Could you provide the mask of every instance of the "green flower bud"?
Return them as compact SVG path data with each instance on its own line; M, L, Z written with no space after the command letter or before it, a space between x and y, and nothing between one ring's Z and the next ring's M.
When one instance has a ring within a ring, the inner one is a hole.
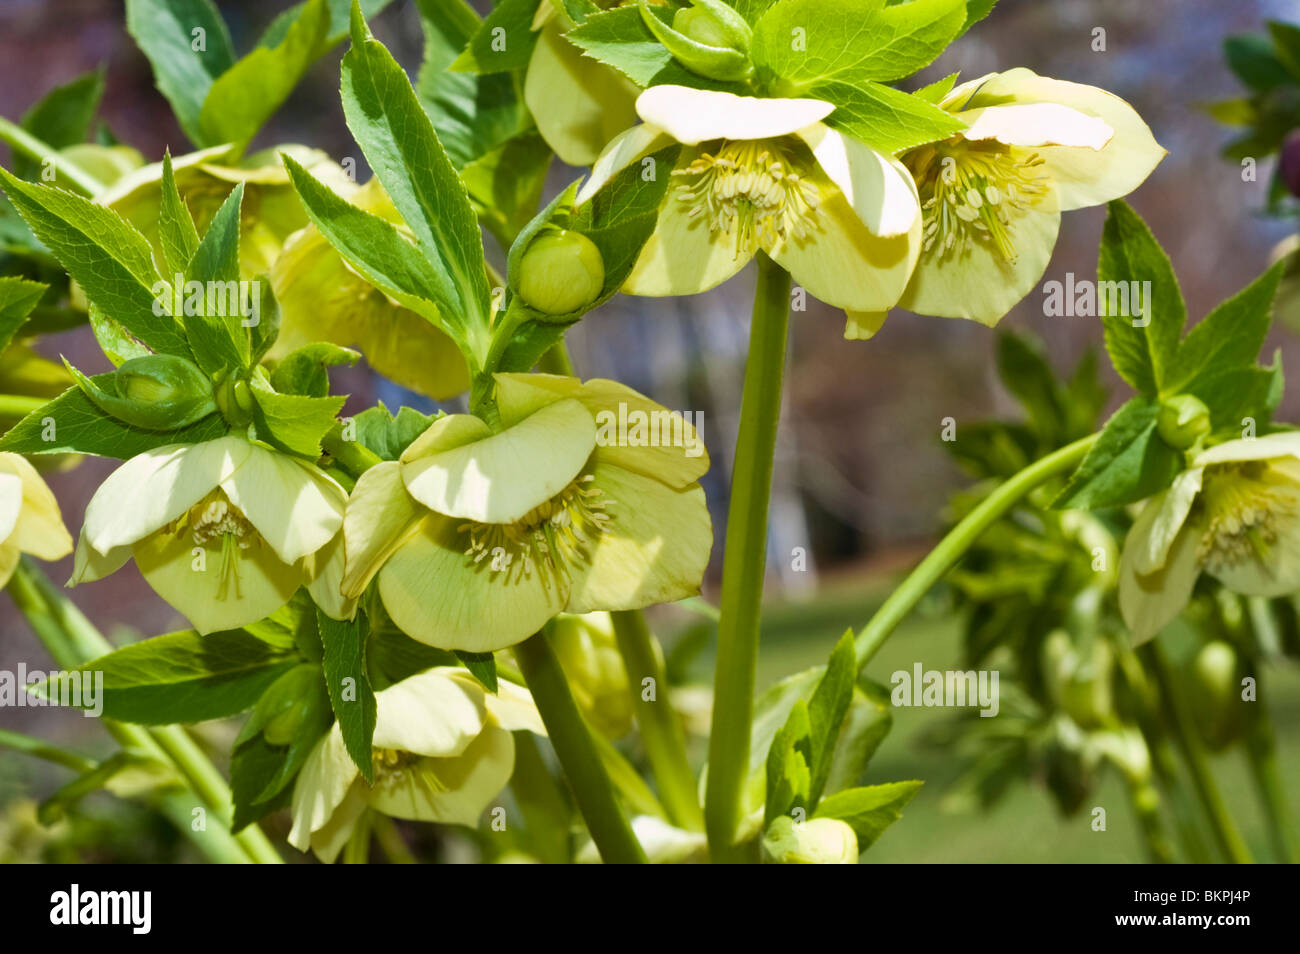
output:
M174 355L156 354L129 359L116 370L108 387L87 377L69 366L69 370L83 392L101 411L128 424L150 430L171 430L189 425L217 410L211 381L192 363Z
M677 11L671 27L660 19L647 3L641 2L640 7L642 18L652 33L674 57L688 69L704 77L726 81L743 80L752 74L753 66L747 54L749 39L748 27L734 10L728 15L720 12L724 4L702 3L691 9Z
M780 864L858 864L858 843L854 829L842 820L829 818L815 818L799 823L788 816L781 816L772 821L763 837L762 844L765 862Z
M518 280L518 292L525 302L533 308L547 315L569 315L596 300L604 288L605 272L603 259L599 249L590 239L580 233L562 230L547 231L534 239L521 259Z
M258 700L246 732L254 733L259 730L268 744L276 746L288 746L303 726L316 715L322 704L323 688L321 672L317 666L305 663L293 668L277 679ZM328 706L326 698L323 703Z
M1186 450L1211 431L1209 410L1201 400L1190 394L1180 394L1165 400L1160 407L1157 422L1158 433L1168 445L1178 450Z
M1243 726L1244 704L1241 697L1240 676L1237 652L1232 645L1224 641L1214 641L1203 646L1192 662L1193 683L1195 687L1194 710L1207 744L1214 751L1225 748L1238 738Z
M551 634L551 643L568 680L576 702L583 715L596 731L610 739L621 738L631 731L633 724L633 713L625 666L619 653L609 614L601 612L581 616L562 614L555 619Z

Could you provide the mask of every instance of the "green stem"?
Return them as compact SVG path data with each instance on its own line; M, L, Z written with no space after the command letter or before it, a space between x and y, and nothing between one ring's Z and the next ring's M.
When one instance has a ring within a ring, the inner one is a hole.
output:
M374 814L372 809L366 808L357 820L352 833L344 848L342 859L342 864L367 864L369 860L372 822Z
M33 136L20 126L0 117L0 139L10 145L16 153L21 154L38 163L48 162L63 177L87 195L94 196L105 188L103 184L73 162L61 155L51 146Z
M628 680L628 687L636 714L639 731L658 784L660 799L676 826L693 831L704 831L704 820L699 801L696 781L688 760L684 731L672 705L662 651L650 630L641 610L613 612L612 617L616 636ZM647 694L642 683L650 679L651 692Z
M372 819L373 831L375 838L388 861L393 864L419 864L418 860L405 841L392 818L381 813L375 813Z
M781 400L790 305L790 276L761 252L756 258L758 269L736 447L733 462L724 555L705 817L712 859L723 863L733 860L744 785L748 773L761 606L766 563L769 498Z
M1287 803L1287 792L1278 767L1274 731L1267 711L1261 702L1257 702L1258 709L1251 715L1245 738L1247 755L1261 801L1264 807L1275 852L1280 862L1290 864L1300 863L1300 842Z
M646 857L617 801L612 783L605 769L594 741L574 701L561 667L544 630L515 647L515 655L547 729L550 739L593 840L605 863L646 863Z
M539 361L539 370L545 373L575 377L576 372L567 348L562 339L545 352Z
M343 439L341 426L337 425L322 439L322 450L329 455L350 474L358 477L371 467L383 462L381 458L359 442Z
M67 597L24 557L7 586L13 600L60 667L71 669L111 651L113 647ZM104 728L125 748L137 749L171 766L223 825L228 827L232 795L223 778L185 731L179 726L145 727L103 719ZM253 823L233 836L250 860L256 863L281 863L282 859L258 826Z
M1160 798L1157 789L1147 780L1128 779L1128 784L1131 804L1143 837L1149 863L1168 864L1175 862L1173 847L1164 829L1160 814Z
M1143 657L1150 667L1169 717L1170 726L1175 742L1182 754L1191 774L1194 787L1211 824L1211 829L1220 848L1232 864L1249 864L1253 860L1229 812L1213 776L1208 757L1202 745L1189 708L1167 659L1157 644L1152 642L1142 648Z
M48 403L46 399L23 395L2 394L0 398L0 417L21 418Z
M856 638L855 644L859 670L868 663L891 633L924 596L962 557L984 532L1032 490L1052 477L1072 469L1085 457L1098 435L1090 435L1056 451L1020 471L995 489L958 523L886 599Z
M99 764L94 760L47 743L43 740L21 733L0 729L0 748L10 749L17 752L57 764L79 773L92 772Z

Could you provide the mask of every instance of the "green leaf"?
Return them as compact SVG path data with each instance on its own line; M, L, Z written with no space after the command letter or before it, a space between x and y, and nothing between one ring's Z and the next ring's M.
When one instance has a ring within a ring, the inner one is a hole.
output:
M328 0L329 18L328 34L326 42L329 47L333 47L348 35L353 0ZM279 44L311 0L303 0L282 13L267 27L259 41L259 46L274 46ZM393 0L359 0L363 15L369 19L382 12Z
M353 366L361 356L358 352L326 342L313 342L298 348L286 355L276 366L269 377L273 388L282 394L292 394L313 397L324 397L329 394L330 384L327 368L334 366Z
M199 236L190 211L181 197L177 188L169 149L164 155L161 183L160 213L158 227L160 243L168 270L168 278L173 279L176 274L184 274L199 245Z
M873 82L860 83L828 82L812 88L807 95L833 103L837 108L826 120L827 124L864 142L881 152L895 153L949 137L966 128L961 120L922 98Z
M966 32L976 23L987 17L992 11L998 0L967 0L967 14L965 23L958 35L962 35Z
M215 80L233 66L235 57L229 33L214 3L209 0L126 0L126 27L153 67L157 87L169 101L182 129L196 146L219 144L204 141L199 125L199 117L206 97Z
M0 177L9 198L35 233L86 292L88 298L154 351L191 357L180 324L169 314L156 314L155 286L162 288L149 242L116 212L58 188L25 183L0 168ZM170 288L168 284L166 298L164 312L170 308Z
M1279 262L1241 291L1217 306L1187 334L1180 345L1170 371L1166 389L1172 393L1195 387L1198 378L1240 368L1254 366L1271 324L1273 302L1286 266L1286 262Z
M960 74L955 72L939 80L929 84L915 91L913 95L928 102L938 105L952 90Z
M258 437L279 448L311 460L319 458L321 454L320 440L337 424L337 415L345 401L345 397L312 397L295 394L282 394L255 377L249 382L256 407L253 417Z
M815 807L830 775L841 728L853 697L857 669L853 631L848 629L831 653L826 671L809 701L807 710L810 729L810 780L806 808Z
M213 82L202 103L198 119L198 131L205 144L233 143L237 152L242 152L261 127L288 97L310 66L328 47L330 12L326 0L312 0L301 7L297 16L275 45L260 45L234 64Z
M451 66L454 71L478 73L495 73L525 68L528 64L537 38L532 28L533 19L541 0L500 0L472 36L467 47Z
M1300 25L1274 20L1266 24L1278 60L1295 80L1300 80Z
M371 632L367 648L367 673L376 691L437 666L455 666L458 662L456 655L449 651L438 649L416 641L391 625Z
M1062 491L1051 504L1056 509L1094 509L1124 505L1144 499L1167 487L1183 467L1182 455L1167 445L1158 435L1156 427L1160 404L1141 397L1135 397L1118 410L1107 423L1102 433Z
M75 672L84 684L83 674L103 672L103 717L143 724L194 723L233 715L252 707L265 690L297 661L294 656L239 629L200 636L194 630L170 633L125 646L88 663Z
M235 740L235 751L258 737L269 748L283 750L284 756L277 770L253 798L253 802L264 802L276 797L300 770L318 741L330 728L334 719L320 666L310 663L302 663L284 672L263 694ZM285 730L276 723L288 719L292 725L292 734L286 744L279 737ZM273 733L275 738L266 738Z
M1212 430L1245 430L1250 418L1258 427L1269 421L1281 400L1284 384L1280 350L1272 367L1232 368L1217 372L1212 371L1198 378L1187 390L1204 402L1209 409Z
M225 369L235 370L247 367L250 354L249 336L242 324L244 317L243 287L240 281L239 256L241 219L240 214L245 184L240 182L218 209L190 261L186 274L187 280L200 282L207 291L203 307L184 317L187 336L199 367L210 375Z
M584 51L586 55L619 71L641 87L670 83L708 89L731 89L730 84L714 82L690 72L678 64L645 24L637 3L591 15L579 26L565 34L565 38ZM668 8L655 7L649 11L670 23L673 11Z
M286 785L276 797L263 801L256 800L282 774L289 755L287 748L269 745L261 735L234 750L230 768L232 797L234 809L231 831L237 833L248 825L288 805L291 801L292 789Z
M883 0L783 0L770 8L755 26L752 53L756 68L782 80L808 86L832 80L851 84L898 79L913 74L934 60L964 28L967 16L965 0L913 0L909 3L886 7ZM802 45L792 42L797 35L805 41Z
M24 114L20 125L30 134L55 149L61 149L86 142L104 90L104 73L102 68L82 75L66 84L53 88ZM39 175L40 163L23 155L14 153L13 171L20 178L32 180Z
M323 665L329 697L347 749L364 778L373 784L372 743L377 711L374 693L367 673L366 658L367 629L364 616L360 613L351 621L336 621L318 611L317 622L324 650Z
M553 153L537 130L530 130L508 140L490 152L471 161L462 168L461 175L479 219L506 249L519 232L537 213Z
M996 342L996 353L999 377L1004 386L1025 408L1036 433L1050 440L1059 433L1064 412L1055 374L1047 360L1045 352L1039 341L1005 330L999 333Z
M472 653L457 650L455 654L460 661L488 691L494 694L498 692L498 680L494 654L489 652L485 653Z
M454 166L461 169L473 160L481 158L523 130L530 123L514 76L507 72L484 75L452 72L448 69L482 24L478 16L463 0L417 0L425 38L424 57L417 80L416 90Z
M444 330L440 308L453 307L456 295L445 273L440 271L391 223L348 202L313 177L285 153L282 158L306 212L321 233L349 264L373 285L406 307L429 319Z
M0 281L0 352L7 348L18 330L27 321L28 317L49 286L14 276L1 276Z
M356 430L355 440L385 460L397 460L405 449L437 419L437 415L426 415L406 406L400 407L396 416L392 415L383 403L379 402L376 406L357 414L353 419Z
M157 447L175 443L197 443L222 437L230 430L220 415L210 415L186 427L171 431L153 431L133 426L105 415L76 386L23 418L0 439L0 450L26 454L79 453L125 460ZM112 372L89 378L98 386L106 389L114 387Z
M342 95L347 123L400 215L416 236L417 245L439 279L437 303L445 309L444 320L453 325L471 324L485 329L490 315L490 298L479 226L464 186L443 149L431 123L403 71L382 44L373 38L361 17L353 17L353 46L342 62Z
M1224 42L1224 53L1229 67L1242 82L1257 92L1266 93L1280 86L1291 83L1292 79L1287 69L1276 56L1272 45L1267 37L1255 33L1227 37Z
M776 733L767 757L767 779L765 805L765 824L770 824L775 817L788 814L798 808L806 810L810 802L811 778L811 729L808 704L801 698L794 705L784 726Z
M872 845L886 829L901 817L903 809L924 783L916 780L911 780L850 789L824 798L813 817L840 819L850 825L857 836L859 851L864 851Z
M1137 391L1151 396L1164 389L1186 320L1186 307L1168 258L1142 219L1123 200L1109 202L1098 261L1097 310L1103 320L1106 348L1118 373ZM1134 298L1141 296L1142 318L1137 317ZM1145 326L1133 323L1146 320Z

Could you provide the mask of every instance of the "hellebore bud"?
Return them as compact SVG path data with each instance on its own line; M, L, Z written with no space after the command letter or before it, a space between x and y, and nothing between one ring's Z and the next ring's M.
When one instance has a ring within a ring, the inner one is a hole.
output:
M211 380L191 362L173 355L157 354L129 359L118 368L108 388L68 366L84 395L103 412L128 424L150 430L170 430L186 426L217 410Z
M565 230L547 231L534 239L520 261L518 291L523 300L533 308L547 315L569 315L596 300L604 288L605 274L603 258L597 246L583 234Z
M693 7L677 11L670 26L657 16L645 1L639 5L642 18L652 33L674 57L691 71L708 78L726 81L746 79L754 70L748 56L751 33L748 26L736 11L717 0L697 0Z
M1179 394L1165 400L1160 408L1157 420L1157 429L1160 436L1170 447L1179 450L1186 450L1207 434L1211 428L1209 408L1200 400L1191 394Z
M550 634L552 646L570 684L575 700L587 721L602 735L611 739L620 738L632 730L634 717L626 670L612 628L612 623L607 613L592 613L584 615L561 614L554 620Z
M1202 647L1194 659L1192 665L1196 697L1195 709L1205 739L1210 748L1217 751L1227 746L1237 738L1242 727L1243 705L1240 688L1237 652L1231 644L1220 640L1211 642Z
M294 667L277 679L259 699L249 723L251 733L259 729L268 745L287 746L292 742L299 730L322 704L322 685L320 669L314 665L306 663Z
M764 859L767 863L786 864L858 864L858 843L854 829L842 820L830 818L815 818L799 823L788 816L778 816L769 826L762 839Z
M1107 724L1113 713L1112 684L1113 654L1108 644L1099 639L1093 641L1090 653L1084 654L1075 649L1065 630L1055 630L1044 643L1042 653L1043 671L1051 696L1058 706L1080 727L1087 730L1098 729Z

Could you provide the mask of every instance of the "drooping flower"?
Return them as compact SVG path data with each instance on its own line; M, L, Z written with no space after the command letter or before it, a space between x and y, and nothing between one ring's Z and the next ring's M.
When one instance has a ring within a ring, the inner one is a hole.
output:
M451 339L422 316L394 302L355 272L312 224L288 237L269 274L281 310L280 332L266 359L273 363L305 344L322 341L359 349L373 369L395 383L441 401L467 390L469 381L464 357ZM374 177L348 200L400 227L401 217Z
M497 374L496 380L500 425L496 430L474 415L456 414L438 419L396 460L366 470L349 499L345 521L346 561L343 594L354 599L377 577L379 593L392 620L411 637L441 648L491 652L523 641L560 612L632 609L696 594L712 545L711 525L699 480L709 461L695 428L683 418L617 382L535 374Z
M103 578L134 558L143 576L159 595L184 615L199 633L236 628L260 620L287 603L300 586L306 586L322 610L339 619L351 614L352 605L339 594L343 554L341 533L346 492L331 478L312 465L234 434L207 442L163 446L131 458L105 480L88 505L76 553L72 585Z
M525 73L524 99L542 137L561 160L575 166L589 166L615 135L636 121L635 102L638 88L616 70L586 55L564 37L575 25L563 7L562 0L541 0L531 27L539 34Z
M438 667L408 678L376 693L376 723L373 738L373 785L366 782L348 753L337 723L321 738L303 766L293 792L290 843L304 852L310 848L323 861L332 862L348 840L363 812L369 809L400 819L472 826L511 779L514 762L514 730L546 733L529 691L500 679L497 694L489 694L464 668Z
M35 469L27 460L18 454L3 451L0 455L0 588L8 583L23 553L28 553L44 560L58 560L72 551L72 540L63 523L57 500Z
M822 123L835 106L817 99L764 99L662 84L642 92L635 105L643 123L620 134L606 148L577 196L584 203L624 168L675 142L683 145L655 227L622 291L633 295L668 296L700 293L732 277L760 250L765 251L809 293L830 304L854 312L880 312L893 306L904 290L921 248L921 220L917 189L903 164Z
M1147 502L1130 530L1121 555L1119 593L1121 612L1136 642L1151 638L1178 615L1191 598L1195 583L1204 570L1229 589L1245 595L1275 597L1300 591L1300 432L1285 432L1226 442L1199 453L1168 489Z
M1054 250L1061 212L1102 204L1137 189L1166 154L1138 114L1123 100L1099 88L1042 77L1025 68L999 72L956 86L939 103L969 125L966 131L949 139L920 147L901 156L919 188L924 220L923 252L899 306L922 314L967 318L993 326L1037 284ZM884 316L861 319L878 328Z

